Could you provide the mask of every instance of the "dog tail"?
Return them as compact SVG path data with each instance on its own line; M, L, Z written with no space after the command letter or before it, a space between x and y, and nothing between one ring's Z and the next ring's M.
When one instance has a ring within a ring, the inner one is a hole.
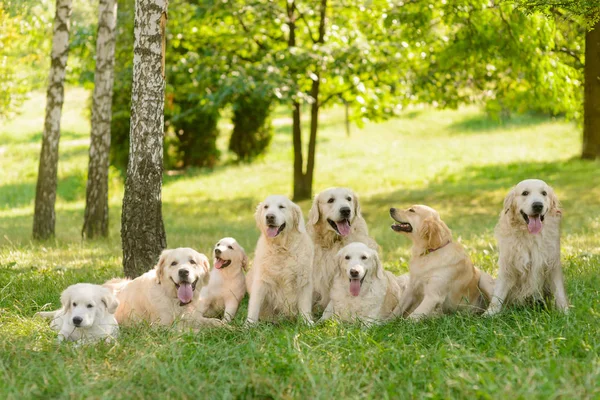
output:
M123 289L132 280L121 278L115 278L108 281L101 286L108 288L115 295Z

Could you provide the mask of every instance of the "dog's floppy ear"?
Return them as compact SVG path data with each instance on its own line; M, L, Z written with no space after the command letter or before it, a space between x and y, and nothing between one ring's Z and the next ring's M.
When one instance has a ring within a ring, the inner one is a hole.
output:
M362 218L360 203L357 195L352 191L351 190L351 194L354 204L354 214L356 218Z
M301 208L296 204L292 202L291 203L291 208L293 216L294 225L298 232L302 233L306 233L305 224L303 217Z
M60 299L62 306L65 311L70 310L72 301L71 303L72 288L68 286L68 288L64 290L61 294L61 298Z
M548 197L550 202L549 209L552 214L559 215L562 213L561 206L557 196L556 195L554 191L551 187L548 187Z
M319 194L318 194L314 196L314 198L313 203L310 210L309 209L307 224L312 225L316 225L318 222L320 218L319 201Z
M262 228L263 224L261 218L263 206L263 202L260 202L257 206L255 211L254 216L257 228L258 227L262 232Z
M449 229L445 223L439 219L432 217L427 217L423 222L420 230L420 234L422 238L426 241L428 249L435 249L439 248L444 245L451 240L451 233Z
M208 259L204 254L198 253L198 257L199 263L198 263L202 268L204 273L202 278L203 286L205 286L209 283L210 275L210 263Z
M110 290L106 289L106 293L102 296L101 302L105 305L107 310L109 314L113 314L115 313L117 309L119 304L119 300L117 298Z
M506 196L504 200L504 211L506 215L510 212L508 211L514 211L515 205L514 200L515 202L516 192L516 187L513 187L510 191Z
M162 275L166 266L166 261L168 256L171 252L171 250L163 250L163 251L160 256L157 264L155 268L156 270L157 281L160 285Z
M345 269L343 268L344 252L344 247L337 252L337 253L334 258L336 274L341 277L345 277L344 276Z
M239 247L242 255L241 258L241 267L244 272L247 272L248 270L248 263L249 261L244 249L240 246Z
M373 250L372 251L372 255L375 265L376 273L376 277L379 279L384 279L385 277L384 270L381 262L378 255L377 251Z

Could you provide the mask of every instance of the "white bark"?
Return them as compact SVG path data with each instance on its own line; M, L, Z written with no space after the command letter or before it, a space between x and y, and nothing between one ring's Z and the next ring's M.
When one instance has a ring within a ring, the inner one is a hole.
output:
M154 265L160 253L166 246L166 238L162 219L161 198L163 163L164 113L165 78L164 73L165 35L168 0L136 0L135 12L133 80L129 158L122 216L122 238L124 271L126 276L133 277L140 275Z
M64 98L64 80L69 48L69 29L72 0L57 0L53 32L53 41L51 53L51 65L49 73L49 82L47 92L45 121L42 146L39 165L35 204L33 234L34 239L47 239L55 234L55 207L57 180L57 171L61 115Z
M99 4L98 31L96 47L96 59L95 82L93 95L91 141L89 152L89 162L84 223L82 233L83 237L93 238L99 236L108 236L108 177L111 130L112 101L114 74L114 60L116 33L117 11L117 0L100 0Z

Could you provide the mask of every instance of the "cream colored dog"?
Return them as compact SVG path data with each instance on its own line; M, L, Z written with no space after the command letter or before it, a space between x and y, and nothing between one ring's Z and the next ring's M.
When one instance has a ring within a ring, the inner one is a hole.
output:
M257 244L253 266L247 278L250 296L248 310L247 324L256 323L260 319L280 316L289 317L300 315L307 323L312 323L311 311L313 287L312 282L312 270L313 248L310 238L306 232L301 208L284 196L270 196L258 205L255 215L256 223L261 233Z
M384 270L378 256L377 252L363 243L356 242L348 245L341 249L336 257L337 268L330 294L330 301L322 316L321 321L335 316L344 321L359 320L368 325L381 322L389 318L392 312L397 306L401 296L408 283L408 275L397 277L391 273Z
M563 276L560 258L560 231L561 213L558 200L552 188L543 181L535 179L530 179L521 182L509 192L504 201L504 207L495 231L499 249L499 271L493 298L486 315L493 315L499 312L505 303L521 302L527 299L549 300L553 299L557 309L568 313L568 302L564 287Z
M120 325L129 325L141 321L145 321L162 325L170 325L179 319L180 327L193 327L201 325L221 325L219 320L192 316L198 303L200 289L209 282L209 262L206 256L190 248L178 248L163 251L155 268L132 280L122 279L114 279L104 284L116 293L120 303L116 313L116 318Z
M117 299L107 288L97 285L86 283L80 283L68 287L61 295L61 309L49 312L38 312L37 315L51 320L50 327L58 333L58 341L75 341L81 343L95 342L102 339L111 340L118 336L118 325L114 315L119 303Z
M343 188L330 188L316 195L308 215L307 230L312 239L314 246L313 279L315 292L314 300L322 309L329 304L329 295L337 268L336 261L336 255L342 248L351 243L356 242L364 243L374 250L378 249L377 243L369 237L367 225L361 214L359 200L355 193L349 189Z
M222 322L229 323L235 317L240 303L246 293L246 286L244 273L247 269L248 265L248 259L244 250L234 238L227 237L220 240L215 246L213 267L208 285L203 287L200 293L200 303L198 307L199 316L215 317L222 314Z
M397 316L406 315L413 319L431 315L439 311L447 313L461 308L476 312L483 312L493 292L493 279L486 273L474 267L461 244L453 242L451 232L434 209L421 205L416 205L406 210L390 209L390 215L398 223L392 224L392 229L409 237L413 242L411 259L409 264L410 282L393 314Z

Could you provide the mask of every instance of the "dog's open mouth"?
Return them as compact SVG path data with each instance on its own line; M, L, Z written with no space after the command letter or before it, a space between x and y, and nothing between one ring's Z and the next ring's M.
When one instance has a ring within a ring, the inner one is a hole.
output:
M544 215L538 214L528 215L521 210L520 212L527 225L530 234L537 234L542 231L543 226L542 222L544 221Z
M362 284L364 280L366 275L361 279L355 278L350 278L349 280L350 284L349 289L352 296L359 296Z
M219 257L217 257L215 256L214 262L214 266L216 269L220 269L228 267L231 263L231 260L225 260Z
M340 236L345 236L349 235L351 229L351 225L349 220L348 219L344 219L336 222L330 219L327 219L328 223L330 224L337 234L342 235Z
M411 224L406 222L399 222L392 225L391 224L391 229L395 231L396 232L404 232L411 233L413 229Z
M174 284L177 289L177 296L180 301L180 307L188 304L192 301L194 292L199 278L197 278L193 283L187 282L181 282L177 283L171 278L170 278Z
M281 224L283 225L278 226L272 225L268 225L267 228L267 236L271 238L277 237L281 232L285 229L286 223Z

